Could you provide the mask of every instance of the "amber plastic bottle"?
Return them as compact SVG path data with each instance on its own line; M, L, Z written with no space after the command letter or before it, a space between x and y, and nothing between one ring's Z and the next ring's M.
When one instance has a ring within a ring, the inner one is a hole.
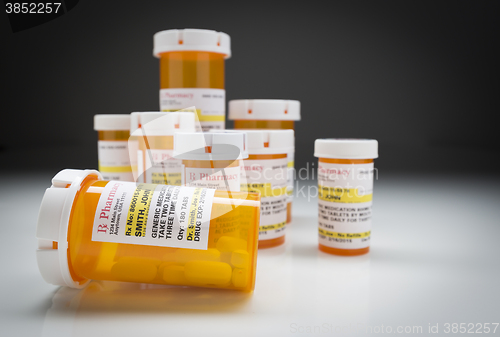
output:
M171 241L157 240L157 245L140 241L160 234L151 227L147 231L151 236L125 236L127 226L139 227L139 218L129 221L135 199L123 206L125 213L120 213L120 205L117 214L128 215L127 219L115 217L115 226L105 227L103 217L128 198L124 195L109 193L115 188L132 191L131 197L138 193L143 197L147 196L144 190L151 189L156 192L170 190L189 192L190 187L177 187L101 180L99 172L90 170L63 170L52 179L53 186L46 191L40 209L37 231L38 244L37 257L40 270L45 280L50 283L78 288L82 287L90 280L102 280L196 286L251 291L255 283L256 259L259 216L259 195L252 193L234 193L231 200L217 191L212 190L213 199L202 207L211 208L210 224L208 228L201 225L207 236L206 249L190 249L169 246ZM216 224L228 220L237 228L231 233L220 233ZM155 202L146 212L150 218L155 218ZM117 235L107 235L99 232L117 230ZM210 190L192 188L199 195ZM175 212L181 212L177 206Z
M319 158L318 169L319 213L318 225L319 237L319 250L331 254L347 256L361 255L368 253L370 248L373 184L373 180L376 175L374 168L374 158L378 158L378 144L376 140L362 139L317 139L315 143L315 156Z
M242 184L242 190L261 193L261 220L259 232L259 248L270 248L283 244L285 240L287 213L287 193L288 187L287 183L288 173L288 153L293 149L294 137L294 130L229 130L226 132L246 132L248 140L248 159L243 160L244 169L243 173L246 179L246 183Z
M154 55L160 59L160 111L174 111L195 105L203 132L213 129L225 129L225 86L224 81L225 59L230 57L230 39L227 34L210 30L192 29L185 29L181 30L167 30L156 33L154 37Z
M234 120L234 129L288 129L295 130L295 121L300 121L300 102L295 100L261 99L253 100L233 100L229 102L229 120ZM294 164L295 151L293 147L293 151L288 153L288 169L289 173L288 182L287 219L287 223L291 223L292 219L292 205L294 189L294 179L295 175Z
M128 144L130 133L130 115L124 114L94 115L94 128L98 133L98 165L100 171L106 179L111 180L133 181L133 177L130 156L129 158Z

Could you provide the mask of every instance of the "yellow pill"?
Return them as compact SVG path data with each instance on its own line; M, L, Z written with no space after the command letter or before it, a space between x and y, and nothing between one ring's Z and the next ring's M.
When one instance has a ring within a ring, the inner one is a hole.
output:
M158 270L155 259L140 258L134 257L125 257L120 259L112 266L111 271L112 275L119 281L136 282L148 282L152 281L155 277Z
M163 255L162 260L165 261L175 261L175 254L178 249L170 248L169 248L167 252Z
M217 241L216 248L221 252L231 252L235 250L246 250L247 248L247 243L245 240L237 238L227 236L223 236Z
M231 257L231 264L235 267L239 268L243 268L247 267L249 259L249 255L247 251L245 250L236 250L232 252Z
M162 279L163 277L163 272L165 267L171 265L175 265L175 262L167 261L168 262L163 262L159 265L158 270L158 274L159 274Z
M185 275L187 280L195 284L202 285L226 285L231 281L232 269L230 265L226 263L221 262L207 261L190 261L185 264Z
M185 249L180 249L176 251L174 255L176 263L180 263L183 264L187 262L196 260L205 261L220 261L220 252L216 249L211 248L207 250Z
M170 264L163 267L163 279L166 283L174 285L185 285L188 283L185 276L185 270L184 266L178 265Z
M220 261L226 263L230 264L231 262L231 260L232 252L224 252L220 253Z
M246 286L248 281L247 273L247 269L239 268L235 268L232 274L232 282L235 287L241 288Z

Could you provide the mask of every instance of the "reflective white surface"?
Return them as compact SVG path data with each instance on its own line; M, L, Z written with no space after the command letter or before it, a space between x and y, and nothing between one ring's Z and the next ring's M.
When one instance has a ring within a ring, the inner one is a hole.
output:
M94 282L82 291L56 287L45 283L39 274L35 259L35 228L39 204L52 174L35 176L5 176L1 177L0 212L2 216L1 273L0 336L275 336L298 335L370 335L395 333L399 327L417 331L419 335L429 335L429 325L438 326L440 334L444 334L445 323L491 323L500 321L500 291L498 286L500 275L500 179L489 177L471 178L467 176L382 176L374 185L374 211L371 253L357 257L342 257L325 254L317 250L317 199L296 198L294 205L294 219L288 230L285 246L259 251L256 291L251 295L231 291L106 282ZM500 335L500 326L494 334Z

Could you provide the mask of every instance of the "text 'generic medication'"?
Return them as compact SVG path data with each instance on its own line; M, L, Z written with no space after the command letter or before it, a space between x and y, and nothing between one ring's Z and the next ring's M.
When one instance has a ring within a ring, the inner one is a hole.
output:
M268 248L280 245L285 242L285 235L287 212L287 178L288 174L287 169L288 165L287 160L287 156L294 144L294 130L229 130L226 132L246 132L248 140L248 159L243 160L244 169L243 174L247 182L241 186L242 191L256 192L260 192L261 196L261 219L259 231L259 248Z
M178 30L174 29L157 32L154 36L154 49L153 54L160 59L160 111L174 111L192 106L196 107L203 132L213 129L225 129L225 68L224 59L231 57L230 40L229 35L211 30L191 29Z
M294 124L301 119L300 112L300 102L296 100L264 99L245 99L241 100L233 100L229 102L229 120L234 120L234 129L290 129L294 130ZM288 196L287 205L287 223L290 223L292 219L292 205L294 189L294 176L295 178L294 159L295 150L293 146L293 150L288 153L288 188L287 192Z
M173 185L180 186L181 182L182 160L173 158L174 144L174 133L179 131L188 132L195 132L196 116L194 112L143 112L138 114L139 123L140 127L131 134L137 142L137 152L138 182Z
M318 203L319 249L324 252L339 255L361 255L369 252L371 229L373 185L374 173L374 159L378 157L378 141L369 139L316 139L314 156L319 158L318 171L318 178L319 198Z
M52 186L46 190L40 208L37 229L38 246L37 255L38 266L43 277L48 283L78 288L85 286L89 280L102 280L147 283L209 287L250 291L254 289L260 203L258 194L233 192L231 199L220 196L219 191L211 189L101 180L100 172L92 170L62 170L52 180ZM221 233L218 223L229 223L234 230L229 233Z
M242 182L241 172L242 160L248 158L246 138L246 134L242 132L228 132L212 130L216 132L204 133L175 133L174 138L174 158L178 159L182 159L182 185L186 186L211 188L219 190L236 191L240 191L240 186Z
M98 133L98 163L99 169L105 179L110 180L133 181L133 176L128 147L128 141L130 134L130 115L120 114L105 114L94 116L94 128Z

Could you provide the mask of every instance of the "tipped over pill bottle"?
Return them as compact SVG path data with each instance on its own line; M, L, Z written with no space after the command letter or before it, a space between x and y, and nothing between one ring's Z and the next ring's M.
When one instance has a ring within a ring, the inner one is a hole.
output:
M232 198L221 197L218 191L211 189L114 181L104 181L97 170L62 170L52 180L52 186L46 190L40 208L37 229L38 248L37 261L42 276L48 283L76 288L81 288L91 280L103 280L205 287L253 291L255 282L257 242L260 204L258 194L233 192ZM227 218L233 221L235 230L227 234L218 232L214 224ZM238 216L240 211L245 212L245 217Z
M264 99L245 99L241 100L231 100L229 103L229 112L228 116L229 120L234 120L234 129L290 129L294 130L295 122L301 120L300 111L300 102L296 100ZM292 205L294 189L294 179L295 175L294 162L295 148L288 153L288 188L287 192L288 196L287 205L287 223L290 223L292 219Z
M139 113L140 127L131 136L137 136L138 148L137 163L138 171L138 182L173 185L180 186L181 182L182 160L173 158L174 142L174 133L179 131L188 132L195 132L196 117L194 113L190 112L143 112Z
M375 172L373 159L378 158L378 141L370 139L316 139L314 156L319 158L318 171L318 215L319 249L324 252L337 255L361 255L369 252L372 222L372 211L373 181Z
M293 130L232 130L226 132L234 132L243 131L247 134L248 142L248 159L243 160L244 169L243 174L246 181L241 187L242 191L257 192L261 193L261 219L259 231L259 248L271 248L285 243L285 234L287 214L287 178L288 174L287 169L288 165L287 154L290 152L294 142L294 134Z
M94 128L98 133L98 163L99 169L105 179L111 180L134 181L128 147L128 142L130 134L130 115L126 114L104 114L94 116Z
M212 130L216 132L204 133L187 133L179 132L174 134L174 157L178 159L182 159L182 186L200 187L211 188L219 190L236 191L240 191L242 160L248 158L246 139L246 134L242 132L227 132Z
M160 111L174 111L192 106L196 107L201 126L204 132L213 129L225 129L225 60L231 56L230 41L229 35L211 30L193 29L174 29L157 32L154 36L154 56L160 59Z

